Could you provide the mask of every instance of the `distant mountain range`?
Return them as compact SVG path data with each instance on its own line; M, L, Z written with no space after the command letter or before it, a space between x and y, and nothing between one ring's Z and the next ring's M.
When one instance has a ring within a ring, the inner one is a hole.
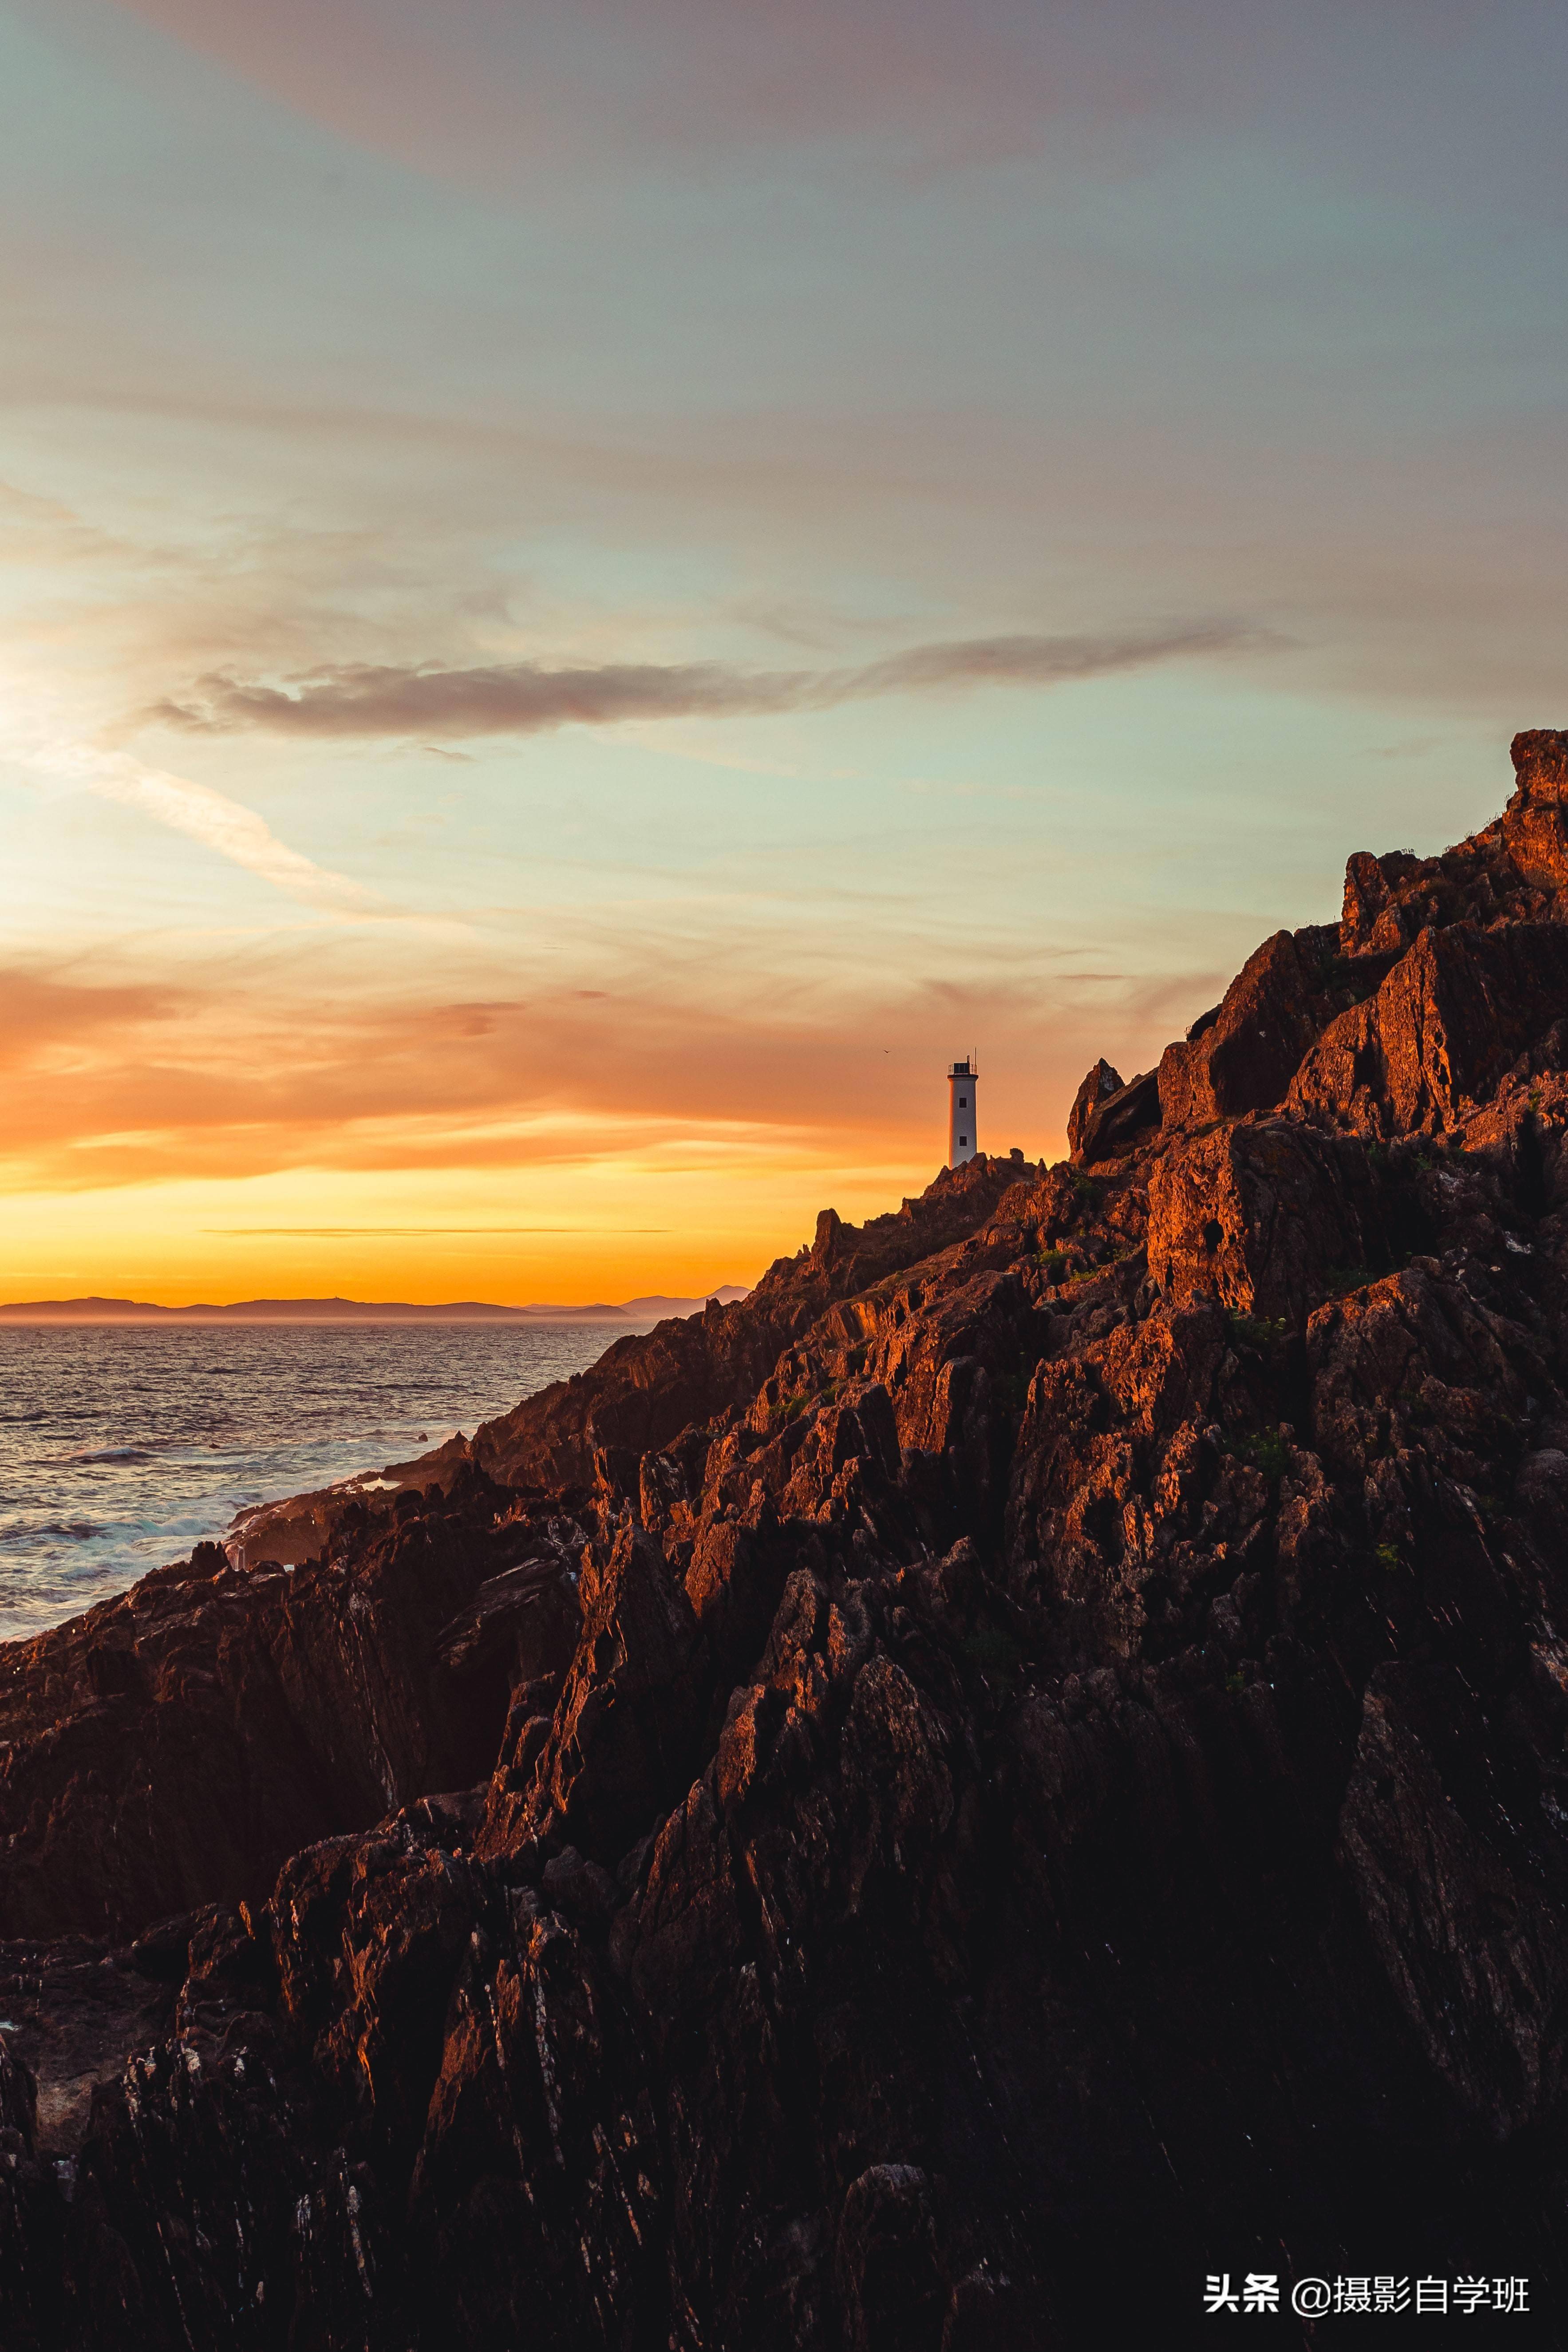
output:
M377 1323L399 1322L586 1323L629 1325L700 1314L708 1298L648 1295L618 1304L599 1302L579 1306L542 1303L514 1307L472 1301L422 1306L405 1302L361 1302L336 1297L321 1299L256 1299L226 1305L198 1304L174 1308L127 1299L94 1297L0 1305L0 1323L69 1322ZM724 1305L746 1297L748 1287L727 1283L708 1295Z

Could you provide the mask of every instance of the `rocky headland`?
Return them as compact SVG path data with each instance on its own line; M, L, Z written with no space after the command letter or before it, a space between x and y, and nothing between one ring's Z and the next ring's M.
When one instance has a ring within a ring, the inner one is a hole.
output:
M991 2352L1197 2337L1205 2273L1527 2275L1535 2342L1568 2342L1568 735L1517 737L1515 793L1497 822L1438 857L1353 856L1340 923L1275 934L1153 1072L1085 1077L1061 1166L982 1158L858 1229L833 1213L745 1299L614 1344L598 1364L379 1488L280 1510L300 1545L212 1547L0 1659L0 2341L9 2352ZM1285 2311L1271 2340L1317 2340Z

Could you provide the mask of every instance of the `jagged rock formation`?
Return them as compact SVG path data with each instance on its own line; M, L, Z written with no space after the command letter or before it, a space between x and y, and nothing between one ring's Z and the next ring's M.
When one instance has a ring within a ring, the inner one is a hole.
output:
M1568 2092L1568 736L1516 740L1517 793L1498 823L1439 858L1353 856L1342 920L1267 940L1213 1013L1130 1087L1100 1063L1075 1103L1067 1165L977 1160L861 1230L832 1216L743 1303L615 1346L596 1369L495 1423L379 1517L353 1504L310 1566L239 1572L214 1550L0 1660L0 2336L7 2347L724 2347L988 2352L1104 2341L1110 2297L1138 2341L1194 2338L1205 2271L1528 2274L1540 2342L1563 2343Z

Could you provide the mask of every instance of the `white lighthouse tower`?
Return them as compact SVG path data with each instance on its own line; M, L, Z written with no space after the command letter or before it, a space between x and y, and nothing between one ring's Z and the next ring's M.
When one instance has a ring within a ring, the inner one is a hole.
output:
M950 1110L947 1164L955 1168L975 1158L978 1148L976 1095L978 1071L968 1058L953 1063L949 1074Z

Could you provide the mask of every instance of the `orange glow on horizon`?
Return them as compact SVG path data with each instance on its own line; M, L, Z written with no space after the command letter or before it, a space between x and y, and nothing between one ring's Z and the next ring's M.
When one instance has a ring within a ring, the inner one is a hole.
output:
M724 1019L702 1007L605 992L565 992L542 1009L504 995L409 1004L347 986L312 1005L251 985L64 979L25 968L1 976L13 1014L0 1054L13 1112L0 1154L6 1214L0 1304L102 1295L165 1306L337 1296L374 1303L612 1304L637 1295L707 1296L722 1284L752 1285L772 1261L809 1241L823 1206L854 1222L891 1210L932 1181L944 1159L947 1053L925 1041L926 1010L851 1007L826 1035L738 1003ZM1070 1026L1048 1038L1036 1009L998 1002L964 1010L957 1027L1004 1034L1008 1057L983 1082L982 1147L1058 1157L1077 1043Z
M276 1177L198 1180L62 1194L14 1195L7 1203L7 1242L0 1275L0 1304L94 1296L134 1298L151 1305L231 1304L250 1298L345 1297L365 1302L610 1305L644 1294L704 1297L723 1284L752 1285L772 1261L811 1241L817 1212L829 1204L851 1223L892 1210L935 1178L941 1160L926 1138L924 1162L892 1157L884 1136L860 1160L798 1148L785 1156L714 1154L714 1165L692 1165L691 1155L440 1173L426 1180L402 1171L365 1177L302 1171Z

